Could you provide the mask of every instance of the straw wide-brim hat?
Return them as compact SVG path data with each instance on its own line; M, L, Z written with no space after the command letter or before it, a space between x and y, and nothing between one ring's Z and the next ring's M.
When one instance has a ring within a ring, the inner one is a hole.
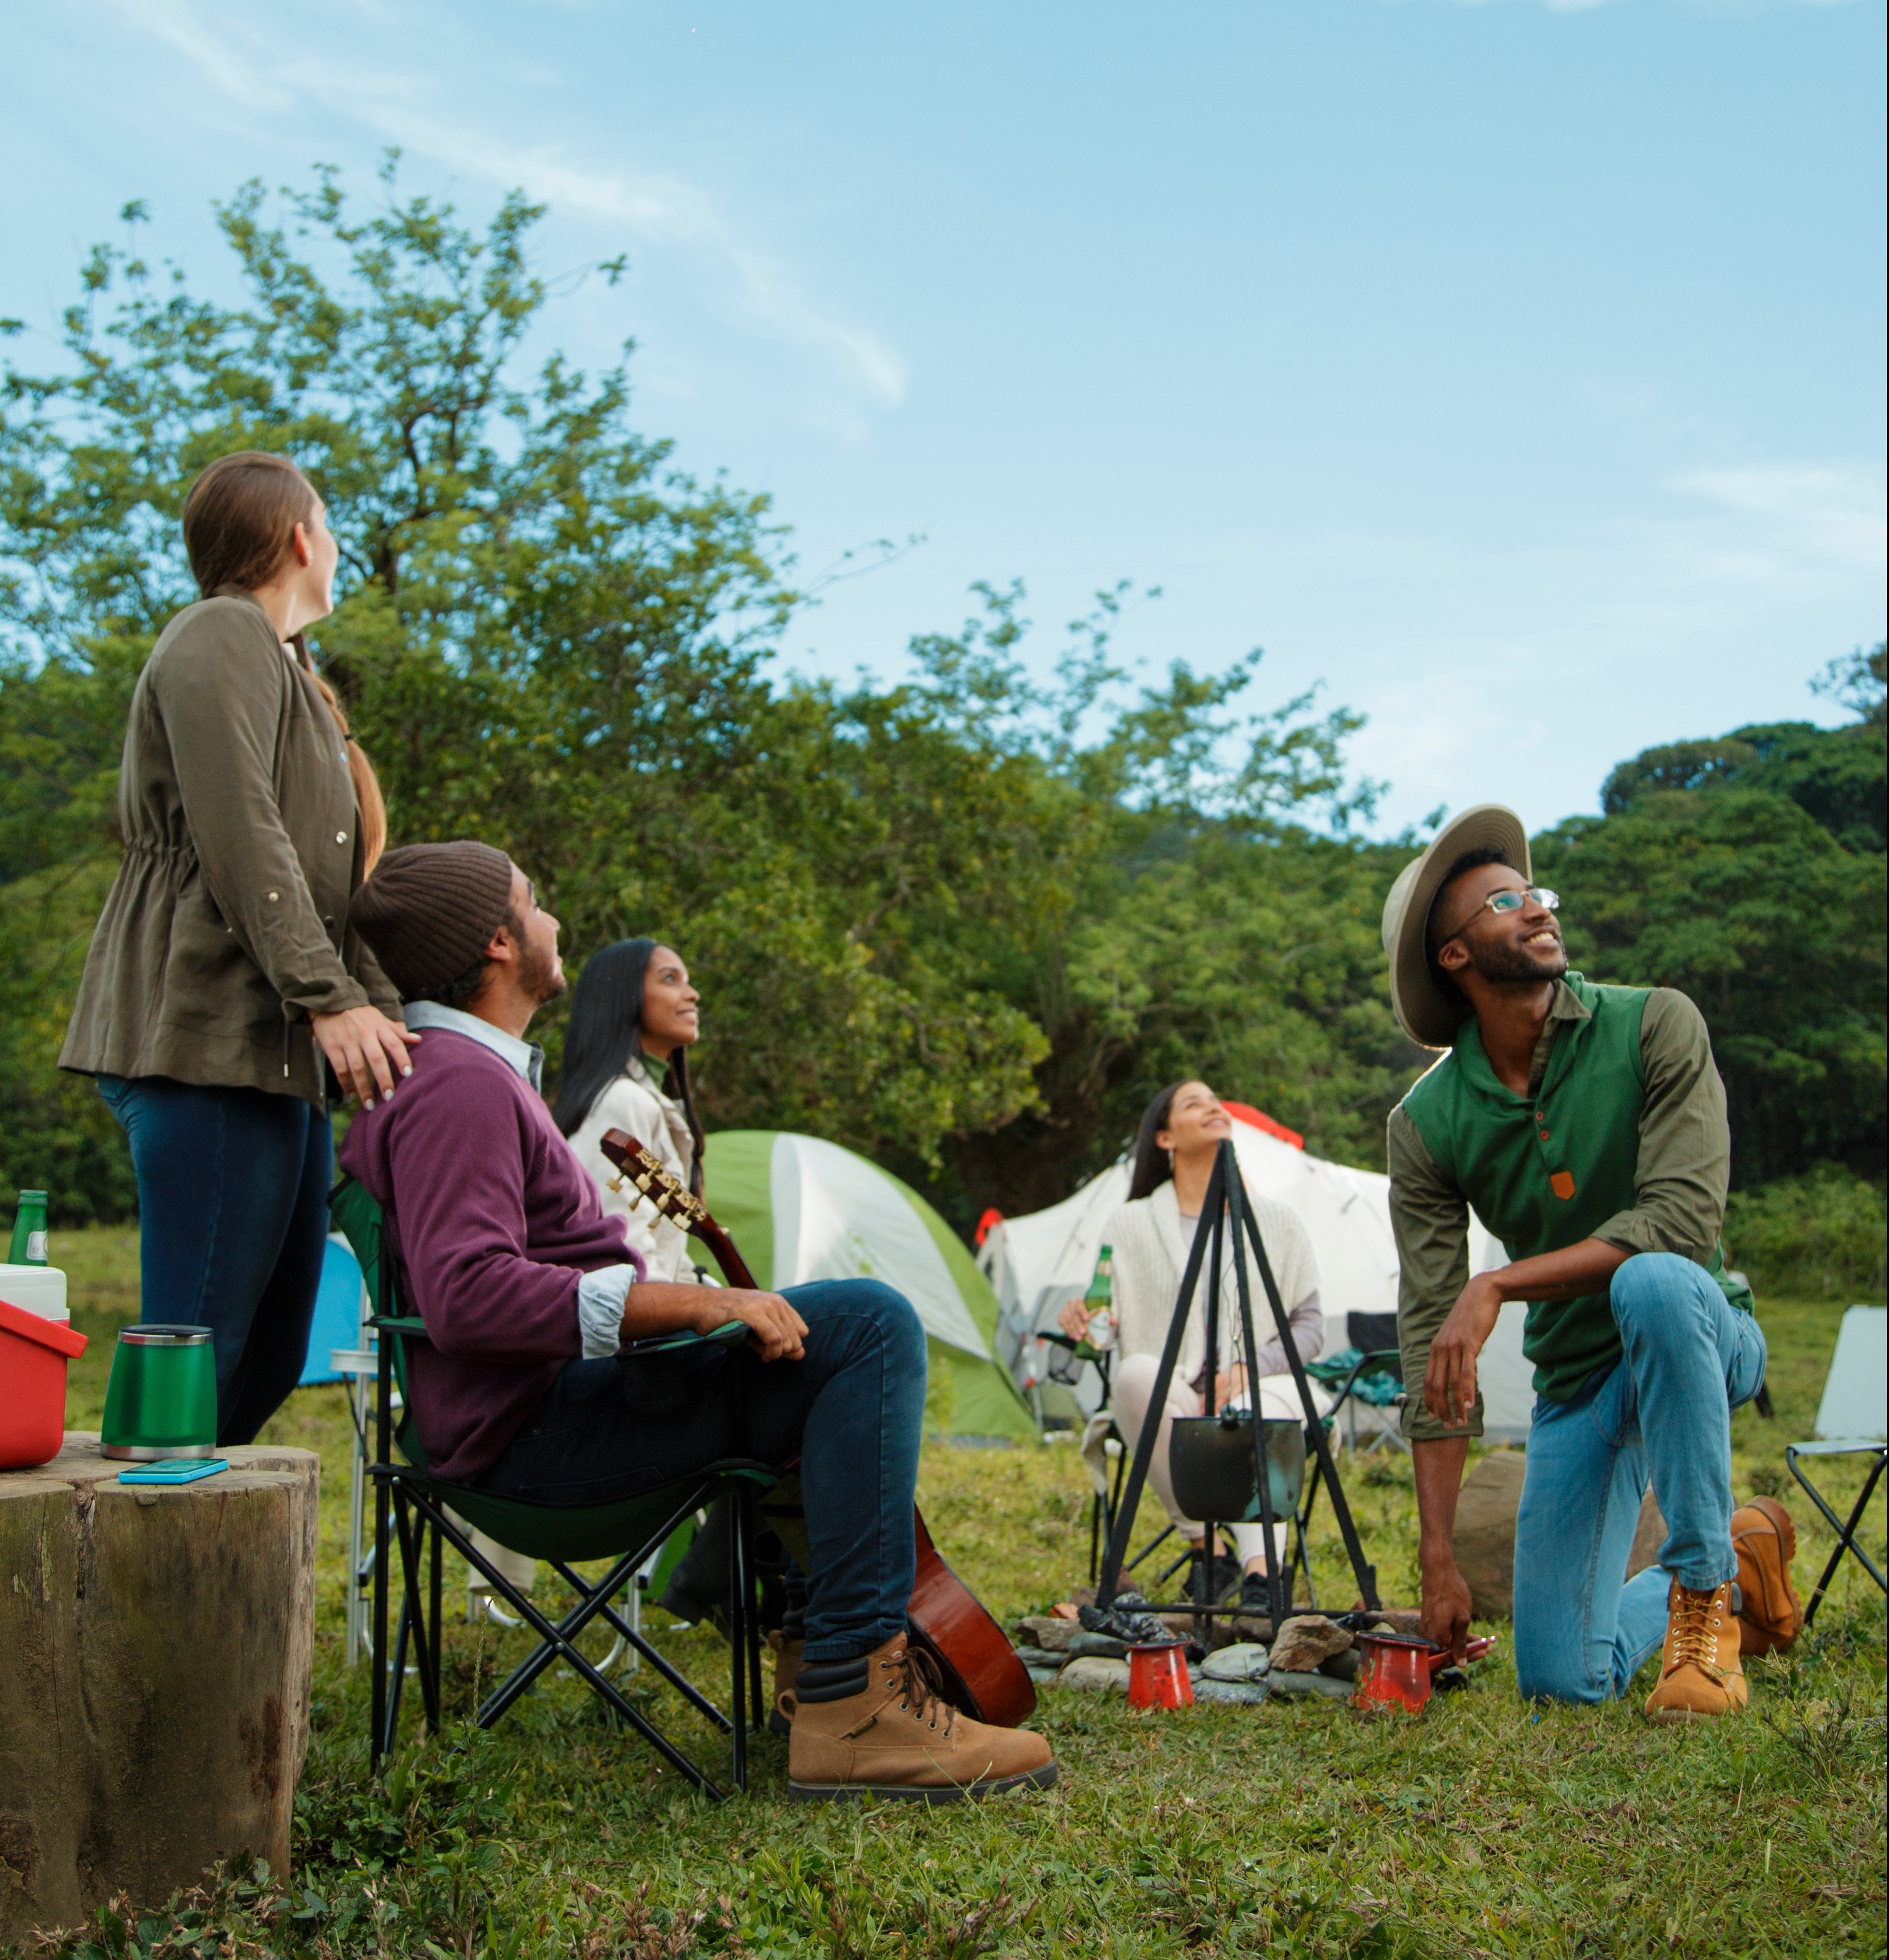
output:
M1449 1048L1469 1008L1455 988L1439 985L1430 972L1426 953L1426 933L1432 905L1451 867L1462 855L1483 847L1498 847L1525 878L1532 878L1528 835L1519 815L1505 806L1488 803L1465 810L1445 824L1423 854L1399 873L1386 899L1382 918L1382 940L1388 963L1393 1007L1400 1025L1411 1040L1429 1048Z

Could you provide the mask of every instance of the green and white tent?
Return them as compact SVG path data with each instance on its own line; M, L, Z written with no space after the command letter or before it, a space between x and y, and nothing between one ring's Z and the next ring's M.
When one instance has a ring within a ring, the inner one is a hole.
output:
M813 1136L770 1131L728 1131L711 1134L704 1159L706 1203L739 1249L759 1285L776 1290L818 1280L873 1277L896 1287L911 1300L927 1332L933 1385L932 1417L955 1436L1033 1441L1037 1433L1032 1416L1008 1373L994 1360L999 1303L970 1252L933 1209L906 1185L856 1153Z

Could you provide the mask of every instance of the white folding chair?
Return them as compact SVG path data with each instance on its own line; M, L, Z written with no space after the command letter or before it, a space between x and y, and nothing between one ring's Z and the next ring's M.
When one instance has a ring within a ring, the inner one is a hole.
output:
M1856 1533L1870 1500L1889 1464L1889 1307L1852 1306L1844 1316L1815 1425L1817 1440L1788 1445L1785 1456L1792 1473L1836 1533L1838 1540L1806 1610L1805 1624L1808 1627L1847 1550L1854 1554L1879 1587L1889 1595L1889 1581L1857 1540ZM1847 1520L1840 1519L1801 1467L1799 1459L1867 1453L1875 1459Z

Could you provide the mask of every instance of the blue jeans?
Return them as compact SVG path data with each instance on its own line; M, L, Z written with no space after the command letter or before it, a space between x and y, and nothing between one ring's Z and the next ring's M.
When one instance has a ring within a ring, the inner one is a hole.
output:
M327 1199L332 1176L332 1136L326 1114L298 1097L243 1088L190 1085L162 1077L99 1077L98 1090L126 1132L136 1179L140 1211L142 1322L206 1325L212 1328L218 1388L218 1446L249 1443L296 1386L304 1368L329 1229Z
M815 1282L784 1292L808 1327L803 1360L765 1363L746 1348L686 1350L679 1355L571 1360L494 1465L475 1480L482 1491L555 1504L590 1505L615 1501L681 1478L722 1458L749 1456L781 1466L797 1456L812 1561L805 1624L808 1660L845 1660L869 1652L905 1630L914 1571L913 1505L927 1373L926 1338L914 1310L902 1295L876 1280Z
M1669 1579L1704 1590L1735 1577L1736 1559L1731 1538L1730 1411L1754 1396L1765 1375L1766 1341L1753 1316L1735 1309L1700 1267L1678 1255L1639 1254L1617 1269L1610 1297L1625 1352L1618 1363L1596 1374L1566 1404L1538 1398L1528 1443L1515 1551L1514 1633L1518 1685L1524 1696L1591 1704L1623 1694L1637 1671L1663 1644ZM1627 1582L1624 1576L1649 1478L1668 1529L1656 1564Z

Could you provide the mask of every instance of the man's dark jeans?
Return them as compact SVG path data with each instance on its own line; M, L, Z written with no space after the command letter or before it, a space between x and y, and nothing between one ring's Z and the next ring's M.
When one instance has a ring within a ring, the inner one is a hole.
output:
M327 1115L298 1097L246 1088L187 1084L167 1078L99 1077L97 1090L126 1132L138 1187L141 1228L142 1318L145 1323L206 1325L212 1329L218 1382L219 1447L250 1443L296 1386L304 1368L329 1230L328 1193L332 1178L332 1138Z
M746 1456L779 1466L797 1455L812 1557L806 1625L807 1659L838 1661L867 1653L903 1631L914 1577L913 1502L927 1380L926 1336L914 1310L902 1295L876 1280L816 1282L784 1292L808 1326L804 1359L764 1363L748 1349L686 1351L681 1356L571 1360L496 1463L475 1481L484 1491L554 1504L594 1505L629 1497L680 1478L720 1459ZM745 1432L736 1423L736 1399L745 1410Z

